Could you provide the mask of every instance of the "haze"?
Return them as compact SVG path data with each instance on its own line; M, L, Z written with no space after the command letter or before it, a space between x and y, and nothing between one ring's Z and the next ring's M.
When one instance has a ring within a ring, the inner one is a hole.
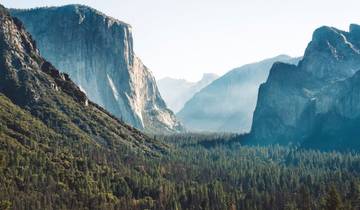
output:
M135 51L143 61L152 71L157 79L164 77L184 78L191 81L198 80L204 72L211 72L221 75L231 69L245 64L280 54L287 54L293 56L302 55L305 48L311 37L313 30L322 25L328 25L347 30L350 23L360 23L360 18L358 10L360 4L359 0L346 0L340 1L318 0L287 1L279 0L225 0L221 1L201 0L194 1L188 0L105 0L101 1L95 0L25 0L3 0L2 4L11 8L27 8L43 6L55 6L69 4L84 4L95 8L111 16L131 24L133 28Z

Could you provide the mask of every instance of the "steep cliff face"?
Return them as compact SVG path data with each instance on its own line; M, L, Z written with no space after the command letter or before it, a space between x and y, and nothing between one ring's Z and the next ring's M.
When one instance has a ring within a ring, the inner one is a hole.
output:
M158 81L158 86L162 96L169 107L175 112L177 112L181 110L186 102L194 96L195 94L218 78L218 75L210 73L204 73L202 79L196 82L190 82L183 79L176 79L167 77L162 79Z
M276 57L264 60L257 63L250 64L234 69L205 87L186 103L183 109L177 114L179 119L181 120L188 129L204 131L238 132L240 133L249 132L251 125L253 113L256 105L258 90L260 84L266 81L271 67L274 62L279 61L294 63L298 62L300 58L292 58L285 55L281 55Z
M70 6L45 8L26 10L11 10L12 14L20 19L35 39L43 56L54 64L58 68L69 74L80 88L86 93L89 98L126 122L140 129L153 132L165 132L180 131L182 127L173 114L166 106L160 95L154 78L138 57L134 54L131 27L127 24L107 16L89 7L77 5L68 5Z
M35 43L25 30L22 23L17 18L12 18L0 4L0 82L1 110L9 109L8 112L1 111L1 145L14 144L24 144L32 142L40 147L49 147L53 144L72 144L75 151L82 147L110 149L115 153L126 147L152 154L159 148L152 140L134 128L124 124L97 105L88 100L85 94L72 81L67 74L60 72L50 63L41 57ZM10 115L18 111L19 115ZM33 126L30 122L34 122Z
M327 87L321 92L314 103L315 116L313 122L314 128L308 137L304 139L303 146L308 147L314 147L339 150L337 149L360 149L360 143L359 139L360 131L360 72L358 71L351 77Z
M301 143L305 141L307 145L315 145L330 148L331 145L336 145L343 141L348 145L359 144L351 140L352 134L359 128L353 126L360 108L357 87L358 76L357 72L360 68L360 45L359 26L351 25L349 33L330 27L321 27L314 32L313 37L306 50L303 58L297 66L278 63L273 65L267 82L260 87L259 98L255 112L250 140L254 143L266 144L273 143ZM341 134L346 134L340 138Z

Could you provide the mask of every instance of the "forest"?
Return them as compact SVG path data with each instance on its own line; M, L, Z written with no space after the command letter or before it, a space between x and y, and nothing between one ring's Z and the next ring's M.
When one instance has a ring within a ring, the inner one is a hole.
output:
M45 146L46 142L18 142L14 144L7 141L1 141L0 149L0 209L165 209L241 209L308 210L312 209L337 210L360 209L360 155L355 152L326 152L302 149L295 146L272 146L266 147L246 146L232 139L242 139L237 136L228 134L179 134L167 136L153 136L154 141L161 142L168 147L159 156L151 156L126 148L115 153L82 145L79 149L75 149L69 144Z
M155 79L147 68L134 53L130 26L85 6L71 5L63 7L58 14L51 18L49 14L57 10L53 7L28 11L47 10L31 24L38 30L40 37L45 37L46 44L34 40L20 19L11 17L7 9L0 5L0 210L51 210L55 209L106 210L344 210L360 210L360 156L358 143L360 115L360 71L355 72L360 64L360 25L351 25L349 33L328 27L322 27L316 30L300 64L296 65L275 62L271 69L266 83L260 86L256 108L250 133L245 135L222 133L188 133L172 111L168 109L157 88ZM67 49L62 53L56 52L53 56L73 68L79 78L86 79L90 91L100 92L94 97L102 100L92 102L91 98L71 78L71 72L64 73L42 57L36 43L49 49ZM49 45L52 39L46 36L46 31L53 32L58 46ZM91 65L86 74L82 75L77 67ZM230 103L237 97L243 104L242 97L231 96ZM249 88L235 88L234 92L244 91ZM203 103L199 109L208 108L208 103ZM249 145L249 136L256 140ZM242 123L232 121L234 127ZM325 144L326 150L318 148ZM23 20L31 20L27 15ZM64 47L68 41L69 48Z

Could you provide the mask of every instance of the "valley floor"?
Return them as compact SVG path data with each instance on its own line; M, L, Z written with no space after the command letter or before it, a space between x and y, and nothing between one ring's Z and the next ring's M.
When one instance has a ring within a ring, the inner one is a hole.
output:
M0 146L0 186L1 210L11 205L10 209L195 209L281 209L360 209L360 155L354 152L324 152L281 146L259 147L241 146L238 142L232 141L233 135L215 135L190 134L186 135L155 136L153 141L160 141L168 145L168 149L157 158L125 151L110 156L104 155L89 148L83 148L80 154L74 154L68 146L51 149L25 145L21 142L14 144L2 140Z

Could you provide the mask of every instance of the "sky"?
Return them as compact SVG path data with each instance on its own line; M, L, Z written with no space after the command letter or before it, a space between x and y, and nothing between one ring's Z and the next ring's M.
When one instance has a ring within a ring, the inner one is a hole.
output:
M43 6L56 6L70 4L82 4L90 6L103 12L108 15L128 23L132 25L133 31L135 52L150 69L157 79L168 77L186 79L190 81L195 81L201 79L203 73L214 73L221 75L234 68L249 63L258 61L281 54L287 54L293 56L301 56L310 40L314 30L323 25L333 26L343 30L348 30L350 23L360 23L360 0L223 0L90 0L0 0L0 3L9 8L27 8Z

